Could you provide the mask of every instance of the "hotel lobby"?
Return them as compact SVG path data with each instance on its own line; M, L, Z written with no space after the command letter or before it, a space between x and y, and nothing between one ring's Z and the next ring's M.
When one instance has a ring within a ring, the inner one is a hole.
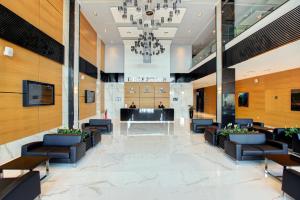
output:
M121 199L166 200L300 200L300 37L300 0L0 0L0 200L117 200Z

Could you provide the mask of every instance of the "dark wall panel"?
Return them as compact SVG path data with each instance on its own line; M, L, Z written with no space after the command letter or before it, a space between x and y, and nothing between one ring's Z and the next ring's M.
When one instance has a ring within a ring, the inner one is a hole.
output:
M0 38L1 38L15 44L34 52L40 55L62 64L64 63L64 46L26 21L2 5L0 5Z

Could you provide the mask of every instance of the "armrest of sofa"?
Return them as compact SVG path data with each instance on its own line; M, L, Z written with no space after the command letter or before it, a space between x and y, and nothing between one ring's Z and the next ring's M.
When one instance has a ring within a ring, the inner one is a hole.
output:
M287 153L288 151L288 144L278 141L274 140L267 140L266 143L272 146L274 146L281 149L286 151Z
M233 158L237 160L241 160L242 158L242 145L232 141L227 140L224 142L224 146L225 152L226 153Z
M82 130L88 127L89 127L89 123L83 123L81 126Z
M300 180L300 172L296 171L292 169L285 169L283 172L282 187L282 191L286 193L290 196L294 198L295 199L300 199L300 192L299 188Z
M71 153L70 158L72 163L74 163L81 159L85 154L86 152L86 146L85 142L81 142L77 144L70 147L70 151Z
M34 199L41 194L40 176L38 171L31 171L33 172L29 172L24 175L20 177L3 179L4 180L10 180L8 186L3 189L0 189L0 199L6 199L10 200L15 199Z
M35 148L43 145L43 141L36 141L38 142L34 142L26 144L21 147L21 154L24 155L29 151Z
M257 126L264 127L264 123L262 122L253 122L253 125Z

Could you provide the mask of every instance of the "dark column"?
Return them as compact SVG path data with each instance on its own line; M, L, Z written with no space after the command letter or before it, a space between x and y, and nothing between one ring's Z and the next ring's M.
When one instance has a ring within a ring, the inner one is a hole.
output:
M68 124L69 128L73 128L74 122L74 47L75 27L75 0L70 0L70 5L69 24L69 63L68 70L69 68L68 75L68 87L69 91L68 96Z
M199 112L204 112L204 88L200 88L202 89L197 89L196 92L196 111Z
M229 123L234 123L235 121L235 69L227 68L228 69L223 69L222 82L222 123L223 127L227 125Z

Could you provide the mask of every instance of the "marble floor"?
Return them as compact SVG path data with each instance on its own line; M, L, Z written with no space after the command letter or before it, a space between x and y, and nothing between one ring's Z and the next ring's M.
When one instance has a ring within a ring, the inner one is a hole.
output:
M203 135L190 133L187 121L179 120L172 124L121 124L115 120L113 134L104 136L101 144L87 152L87 154L76 166L63 164L51 164L50 175L42 184L42 200L128 200L216 200L220 199L225 200L275 200L284 199L281 195L281 183L270 177L265 177L264 170L262 162L239 162L238 164L225 155L222 150L211 146L204 141ZM280 167L273 165L274 169L278 171Z

